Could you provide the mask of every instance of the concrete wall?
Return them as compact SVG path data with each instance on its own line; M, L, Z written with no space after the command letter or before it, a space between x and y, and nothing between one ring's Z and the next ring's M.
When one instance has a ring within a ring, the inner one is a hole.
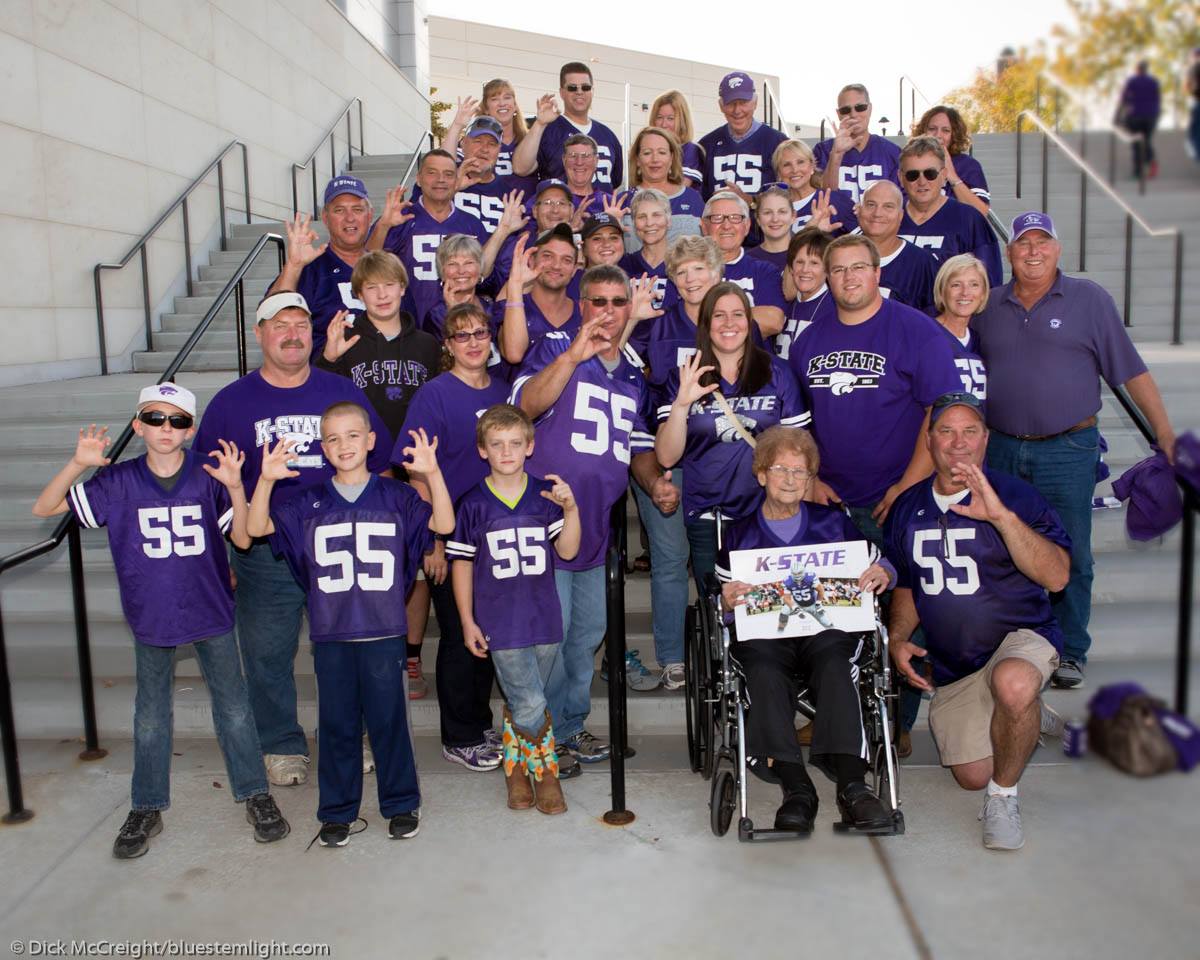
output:
M624 82L631 83L630 137L649 122L648 107L659 94L669 89L679 89L687 96L699 137L725 121L717 108L717 90L721 78L733 69L745 70L753 76L761 91L764 79L778 95L779 78L753 70L748 64L712 65L571 39L506 29L472 22L429 16L432 85L438 89L437 98L452 103L460 96L479 96L483 83L500 76L512 81L521 108L527 116L534 114L538 96L559 89L558 72L562 64L575 59L589 64L596 82L592 115L621 135L624 112ZM448 123L453 114L447 110L442 121Z
M92 267L99 261L117 260L226 143L237 137L249 145L252 208L256 218L291 214L290 164L305 158L350 96L365 100L365 146L369 153L406 152L428 125L427 98L330 0L3 0L0 4L0 155L5 158L0 210L0 384L98 373ZM104 291L110 355L119 357L142 343L143 312L139 265L136 259L119 274L106 274ZM178 214L167 223L148 250L152 305L182 285L182 230ZM190 199L194 259L206 263L203 242L217 234L215 174ZM226 163L227 207L243 206L240 155ZM328 177L328 151L321 155L321 176Z

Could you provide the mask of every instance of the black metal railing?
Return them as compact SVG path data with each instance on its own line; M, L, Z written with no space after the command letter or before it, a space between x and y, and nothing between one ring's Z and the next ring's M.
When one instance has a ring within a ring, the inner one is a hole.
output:
M625 760L635 752L628 746L627 697L625 664L626 652L625 599L624 581L627 546L627 497L623 496L613 507L610 516L610 540L606 558L606 596L607 622L605 651L608 667L610 766L612 808L602 816L609 825L624 825L634 821L635 815L626 807L625 784Z
M215 168L217 175L217 184L221 247L225 247L227 240L227 229L223 164L224 158L235 148L241 148L244 200L246 224L251 222L248 153L245 143L233 139L174 200L151 227L135 243L119 261L98 263L93 272L101 376L109 374L102 289L102 271L123 269L135 255L140 254L146 350L150 349L152 333L152 312L150 291L147 244L178 208L182 213L183 243L187 291L188 296L192 296L194 283L190 236L190 221L188 199Z
M904 120L905 84L908 83L910 98L910 122L915 125L917 121L916 98L918 92L928 106L934 106L908 75L902 74L899 79L899 91L898 95L899 105L899 117L897 129L897 135L904 138L908 136L904 126Z
M1041 211L1049 213L1049 147L1051 143L1079 170L1079 205L1080 211L1079 270L1084 271L1086 262L1088 181L1092 182L1125 213L1124 239L1123 320L1126 327L1132 326L1133 241L1135 223L1150 238L1174 238L1173 300L1171 344L1182 345L1183 232L1175 227L1153 228L1077 153L1033 111L1022 111L1017 118L1015 128L1016 169L1015 174L1015 196L1021 199L1023 187L1023 165L1022 130L1025 122L1032 124L1041 133Z
M318 174L317 156L328 144L330 177L336 176L338 171L336 147L336 133L343 120L345 121L345 139L347 147L347 170L353 170L354 148L352 138L352 122L351 117L353 110L357 106L359 132L358 145L359 156L365 156L364 145L363 102L359 97L355 97L350 99L322 136L313 150L305 160L299 163L293 163L291 173L293 214L299 213L300 209L298 196L297 174L303 172L307 167L311 171L312 205L311 210L314 216L319 209Z
M79 756L84 760L100 759L108 752L99 747L94 695L89 627L87 618L84 569L79 526L69 511L58 523L49 537L0 559L0 575L55 550L67 540L86 748ZM247 353L243 296L245 275L267 244L276 244L280 271L285 261L286 243L282 236L268 233L259 238L157 382L162 383L173 379L231 296L235 296L236 332L239 377L247 373ZM27 820L34 814L24 806L16 737L11 687L2 615L0 610L0 741L2 745L9 810L2 820L8 824ZM111 463L117 461L134 436L132 425L128 423L108 453Z

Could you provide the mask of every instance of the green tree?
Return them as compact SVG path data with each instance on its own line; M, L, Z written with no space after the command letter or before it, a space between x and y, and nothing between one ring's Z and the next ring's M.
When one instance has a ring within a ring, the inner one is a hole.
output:
M1040 53L1031 54L1023 50L1011 60L1002 71L980 69L971 84L955 89L945 96L945 102L959 110L971 131L983 133L1013 132L1019 113L1033 109L1036 101L1037 75L1045 66L1045 57ZM1052 104L1044 95L1040 116L1047 123L1054 123Z
M430 87L430 131L436 141L440 146L448 128L441 121L441 113L454 108L454 104L436 99L438 87Z

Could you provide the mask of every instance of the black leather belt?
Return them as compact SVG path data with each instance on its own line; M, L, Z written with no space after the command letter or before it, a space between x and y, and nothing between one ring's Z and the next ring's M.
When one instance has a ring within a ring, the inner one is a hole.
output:
M1023 441L1037 442L1051 440L1069 434L1096 426L1098 422L1097 417L1093 415L1063 431L1057 433L1046 435L1014 435L1016 439Z

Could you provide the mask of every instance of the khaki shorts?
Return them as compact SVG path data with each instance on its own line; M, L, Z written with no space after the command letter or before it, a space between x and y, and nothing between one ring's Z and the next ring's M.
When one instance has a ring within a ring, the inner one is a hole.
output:
M1059 662L1059 656L1053 645L1038 633L1028 629L1019 629L1008 634L986 664L976 672L935 690L929 710L929 723L943 766L955 766L987 758L993 754L990 727L994 706L990 683L991 674L1000 661L1012 658L1025 660L1038 669L1045 685Z

